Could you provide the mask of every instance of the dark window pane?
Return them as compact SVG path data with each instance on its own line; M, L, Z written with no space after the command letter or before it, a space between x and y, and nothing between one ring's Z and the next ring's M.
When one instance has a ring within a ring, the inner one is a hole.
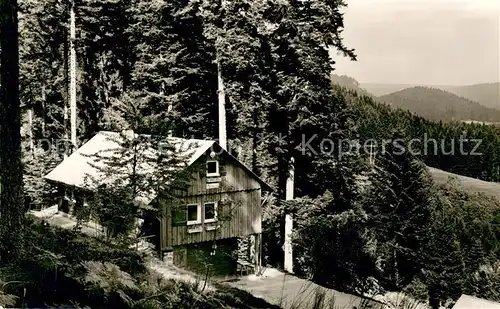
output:
M212 174L217 173L217 162L213 161L209 162L207 162L207 172L208 174Z
M215 219L215 204L213 203L208 203L206 204L205 205L205 220L214 219Z
M198 219L198 206L196 205L188 205L188 221L197 221Z

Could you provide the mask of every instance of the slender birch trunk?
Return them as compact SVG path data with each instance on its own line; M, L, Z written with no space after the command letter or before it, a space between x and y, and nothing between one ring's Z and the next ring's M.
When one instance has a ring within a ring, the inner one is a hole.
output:
M293 218L292 214L287 213L289 214L285 214L285 228L284 251L285 255L284 262L284 267L287 272L293 273L293 254L291 236L292 238L293 224ZM286 201L293 200L294 196L294 158L292 157L289 164L289 174L286 185Z
M218 87L218 100L219 130L219 144L223 149L227 150L227 140L226 121L225 100L225 96L224 85L222 76L221 67L219 59L217 59Z
M70 115L71 137L71 141L73 148L73 152L77 147L76 122L76 69L76 55L75 44L76 34L75 11L75 7L74 0L71 0L70 5L70 26L69 49L69 89L69 97Z

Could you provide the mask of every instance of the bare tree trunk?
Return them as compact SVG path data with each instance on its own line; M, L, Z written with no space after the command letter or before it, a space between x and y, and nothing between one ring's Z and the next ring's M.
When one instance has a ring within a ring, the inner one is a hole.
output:
M293 228L293 216L288 213L285 216L285 228L284 251L285 251L284 266L285 270L290 273L293 273L293 256L292 243L291 239ZM294 196L294 158L292 157L290 161L289 174L286 185L286 200L288 201L293 200Z
M33 121L33 108L30 107L28 110L28 122L29 130L28 128L29 133L29 137L30 153L33 157L35 150L34 146Z
M251 164L251 168L254 173L260 176L261 175L261 171L259 170L258 163L257 152L258 154L259 132L259 111L255 108L253 109L252 118L253 124L252 133Z
M22 228L23 208L21 150L20 119L19 78L19 59L17 5L17 0L0 0L0 103L0 224L0 262L16 259L22 248Z
M169 125L170 129L168 130L167 135L169 137L173 137L173 129L172 131L173 123L173 116L170 120L171 122ZM173 107L172 101L169 101L167 109L167 112L169 116L170 117L172 113ZM164 94L165 87L163 83L161 86L160 95L163 96Z
M43 115L41 123L41 135L44 137L46 137L46 129L45 131L46 125L46 95L45 86L43 86L41 92L42 90L42 107Z
M69 46L70 30L67 26L65 36L66 34L66 40L64 40L63 52L64 64L64 80L67 86L64 89L64 97L63 120L63 135L65 150L63 155L65 160L68 156L68 152L66 148L66 144L69 139L69 127L68 123L69 117L70 88L69 86L70 82L69 65L69 52L70 48ZM65 17L69 19L71 7L71 3L67 2L66 12L67 14Z
M225 94L223 81L220 63L217 59L218 79L218 100L219 130L219 144L223 149L227 150L227 139L226 122L225 99Z
M76 121L76 52L74 43L76 38L76 33L74 0L70 0L70 26L69 49L69 71L70 69L69 78L69 96L70 116L71 136L71 140L73 151L77 148Z
M220 61L220 54L219 56L220 51L218 49L216 61L217 65L218 87L218 113L219 119L218 124L219 132L219 143L222 148L229 151L227 147L227 131L226 126L225 93L223 80L222 73L222 67ZM221 0L221 9L223 13L226 6L226 0Z

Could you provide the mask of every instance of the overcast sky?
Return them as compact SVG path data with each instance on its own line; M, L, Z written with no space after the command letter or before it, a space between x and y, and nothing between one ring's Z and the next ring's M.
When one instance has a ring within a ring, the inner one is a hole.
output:
M341 56L335 56L336 63L336 74L352 76L360 82L437 85L460 85L500 81L500 0L347 0L348 7L345 11L345 19L344 42L348 47L357 49L358 62L352 62Z

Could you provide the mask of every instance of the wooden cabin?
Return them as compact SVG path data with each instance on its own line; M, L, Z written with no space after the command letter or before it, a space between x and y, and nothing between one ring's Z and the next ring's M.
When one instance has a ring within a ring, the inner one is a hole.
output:
M158 226L158 250L162 257L178 266L197 271L205 272L208 266L212 274L222 276L235 274L237 270L238 240L244 237L250 237L256 254L252 264L258 269L261 260L262 204L263 192L270 191L271 187L233 156L218 145L215 141L172 138L166 138L169 142L174 143L179 152L185 152L189 148L184 168L193 168L188 170L191 175L186 187L169 192L170 198L160 198L161 194L148 192L139 197L142 204L152 205L161 210L161 214ZM86 198L102 183L88 184L89 176L98 179L100 161L95 159L95 154L99 153L100 158L107 151L121 147L118 141L125 134L101 131L45 176L46 180L58 185L59 189L59 204L64 212L77 211L67 206L67 201L81 199L73 204L84 208ZM151 171L155 167L147 166L140 166L143 172Z

